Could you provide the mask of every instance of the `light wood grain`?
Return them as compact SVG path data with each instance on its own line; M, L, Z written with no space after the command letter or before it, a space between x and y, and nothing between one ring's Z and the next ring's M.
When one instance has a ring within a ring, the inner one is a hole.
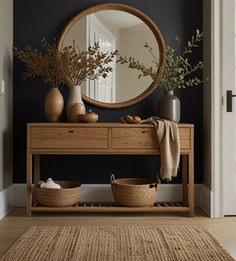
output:
M107 128L91 128L61 127L56 128L52 127L32 127L31 130L31 137L32 135L31 144L31 148L94 148L107 148L107 139L108 137L107 132Z
M31 153L27 152L27 205L26 212L27 216L31 216L32 197L32 174L33 176L32 169L32 157L33 157Z
M38 154L34 155L34 165L33 163L34 167L34 184L37 184L40 180L40 156L41 155Z
M85 128L90 127L88 128L95 127L107 127L128 128L134 128L132 127L138 128L149 127L153 127L153 125L148 123L142 124L129 124L114 122L115 123L110 122L106 122L88 123L79 123L59 122L55 123L37 122L39 123L36 122L32 123L27 123L27 126L32 127L67 127L71 128L76 127ZM190 128L194 128L194 125L192 124L185 123L182 123L178 124L179 129Z
M91 206L86 208L82 207L60 208L57 209L48 207L49 208L42 207L35 205L32 208L32 178L34 173L34 183L38 182L40 178L40 154L76 154L80 155L87 154L118 154L127 155L131 154L142 155L147 155L160 154L159 146L154 126L151 124L133 124L111 123L80 124L68 123L31 123L27 125L28 136L27 143L27 216L30 216L32 212L39 212L43 211L62 212L66 211L71 212L102 212L106 211L113 212L121 211L128 212L141 212L145 211L152 212L182 212L189 213L190 217L194 215L194 172L193 168L194 164L193 151L193 125L189 124L179 124L181 155L183 155L183 197L184 205L171 205L167 203L160 204L159 208L131 208L109 207L103 206L97 207ZM32 169L32 158L34 158L34 172ZM188 169L187 166L187 159L188 161Z
M191 216L194 216L194 152L192 151L189 153L188 164L189 181L188 194L189 212L190 217Z
M183 194L183 201L186 202L187 202L188 198L188 186L187 188L188 180L188 157L185 155L183 155L182 158L182 182L183 190L182 188Z
M117 148L124 148L150 149L154 149L159 150L159 146L156 134L154 128L134 128L136 127L130 128L114 128L116 127L112 128L112 148L116 149Z
M29 131L31 139L30 149L52 149L56 148L65 149L72 149L76 148L83 149L102 149L110 148L114 154L117 149L147 149L148 151L152 150L154 154L159 150L158 140L157 139L154 126L145 124L106 124L104 123L87 125L79 124L53 124L49 123L40 125L36 124L29 124ZM192 148L192 136L191 132L192 126L179 125L179 133L181 150Z

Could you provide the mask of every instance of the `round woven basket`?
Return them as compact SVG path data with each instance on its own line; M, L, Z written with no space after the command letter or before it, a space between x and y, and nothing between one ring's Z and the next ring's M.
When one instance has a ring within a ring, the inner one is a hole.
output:
M36 198L38 202L42 205L52 207L64 207L71 206L77 203L80 199L81 183L72 181L54 181L62 187L60 189L56 189L40 188L39 184L36 185L35 190Z
M160 185L160 181L159 179L155 180L140 178L131 178L115 179L114 175L111 175L111 182L112 192L115 200L120 206L135 207L148 207L153 206L157 198L158 188L159 183Z

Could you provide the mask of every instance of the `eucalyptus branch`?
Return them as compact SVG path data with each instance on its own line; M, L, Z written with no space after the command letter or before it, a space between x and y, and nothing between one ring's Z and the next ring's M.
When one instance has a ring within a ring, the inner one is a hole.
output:
M147 48L148 48L149 53L150 53L154 60L153 62L156 66L157 68L159 66L159 62L155 56L154 55L152 51L152 47L150 46L149 45L147 42L145 42L144 47Z
M201 60L196 65L191 65L187 57L192 54L194 48L198 47L198 43L203 40L203 34L197 29L195 33L187 43L187 45L184 49L183 53L179 54L176 50L169 46L166 47L166 61L165 70L163 75L159 86L167 90L173 90L177 88L184 88L187 86L195 86L201 83L203 81L196 77L192 76L197 71L203 69L203 64ZM154 66L152 67L148 67L141 63L133 57L119 57L118 62L122 64L127 64L128 68L135 69L140 72L137 77L139 78L149 76L154 80L155 80L157 76L157 72L159 64L158 59L153 55L152 48L149 44L145 42L144 47L147 48L150 55L154 58L153 62ZM176 42L180 44L179 38L175 37Z

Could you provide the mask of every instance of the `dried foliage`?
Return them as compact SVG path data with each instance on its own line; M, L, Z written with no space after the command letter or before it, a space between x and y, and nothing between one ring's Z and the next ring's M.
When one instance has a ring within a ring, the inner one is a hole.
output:
M105 78L112 69L109 65L112 61L114 57L118 54L118 51L102 53L99 49L99 42L95 42L94 46L90 46L85 50L80 50L79 47L74 45L72 46L65 47L60 53L61 66L60 71L64 81L69 87L82 84L80 83L87 78L92 80L96 79L100 76Z
M192 36L191 41L189 41L182 54L178 54L177 50L176 50L169 46L166 47L166 61L165 70L163 75L159 86L167 90L174 90L177 88L182 88L199 85L202 81L197 77L193 74L200 69L203 69L203 64L201 60L196 65L191 65L188 58L188 55L191 54L194 47L198 47L198 42L202 41L203 37L203 33L201 33L197 28L195 35ZM158 60L154 56L152 51L152 47L145 43L144 47L148 49L148 52L152 55L153 59L154 67L147 67L142 63L132 57L120 57L118 61L122 64L128 64L128 67L140 71L138 78L142 77L149 76L154 80L156 79L157 71L159 64ZM179 38L174 37L178 44L180 43Z
M43 53L40 52L28 46L23 50L14 49L14 53L17 58L26 64L26 70L23 75L24 79L37 76L41 78L44 83L51 83L53 87L58 87L62 82L70 87L81 84L81 82L87 78L93 80L101 76L105 78L113 69L108 65L118 53L118 51L104 53L100 51L98 41L93 46L89 46L87 50L81 51L78 46L68 46L59 51L56 44L48 44L44 38L42 41Z
M43 54L35 49L31 48L30 46L26 46L25 50L19 50L15 47L13 50L16 57L20 60L26 64L26 70L23 74L23 79L39 76L43 82L47 83L51 83L53 87L58 87L63 82L62 75L58 71L58 67L60 66L59 53L57 49L56 44L52 44L47 43L45 39L42 40Z

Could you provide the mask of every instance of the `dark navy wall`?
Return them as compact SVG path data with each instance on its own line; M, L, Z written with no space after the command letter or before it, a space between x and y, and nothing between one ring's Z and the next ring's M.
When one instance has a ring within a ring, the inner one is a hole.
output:
M84 183L109 183L109 174L114 173L118 176L141 176L154 177L159 171L159 160L157 156L45 156L42 160L42 177L57 177L63 179L70 179L79 180ZM63 28L72 17L84 9L96 4L110 2L112 1L86 0L43 0L37 1L27 0L15 1L14 2L14 45L23 49L27 44L35 48L40 48L42 38L46 38L50 42L59 35ZM46 85L37 79L29 79L25 81L21 77L24 67L19 61L14 60L14 183L26 182L26 126L27 122L45 122L43 109L44 99L50 87ZM115 2L128 4L141 10L154 20L162 33L167 44L173 44L173 40L175 36L180 36L184 45L194 32L196 28L202 29L202 0L144 0L146 1L137 0L113 1ZM203 149L202 129L203 115L203 97L202 86L189 89L179 90L175 93L181 98L182 108L181 122L191 123L195 123L195 183L202 183ZM162 89L157 89L150 96L138 104L127 108L116 110L98 108L94 108L90 105L86 104L87 109L91 108L99 114L100 121L109 122L117 122L121 116L129 114L136 114L144 118L157 114L157 102L162 93ZM202 47L200 47L195 54L193 59L202 59ZM62 91L65 97L67 96L67 89L63 87ZM180 177L173 181L178 182Z

